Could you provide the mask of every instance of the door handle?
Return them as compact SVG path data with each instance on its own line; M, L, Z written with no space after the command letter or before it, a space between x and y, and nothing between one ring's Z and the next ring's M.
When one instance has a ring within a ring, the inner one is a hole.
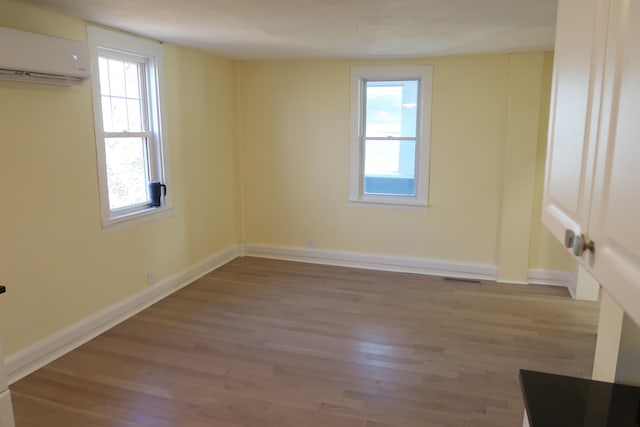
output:
M592 251L590 252L595 253L595 244L591 239L587 242L584 234L580 234L579 236L574 236L573 240L572 251L575 256L580 256L587 250Z

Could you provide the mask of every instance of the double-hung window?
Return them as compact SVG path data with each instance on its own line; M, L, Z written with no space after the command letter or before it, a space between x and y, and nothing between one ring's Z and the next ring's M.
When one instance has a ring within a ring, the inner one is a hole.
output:
M103 225L107 226L135 219L148 218L166 213L170 209L165 201L152 200L152 182L158 191L166 180L162 145L163 139L160 105L159 80L162 57L162 46L158 43L95 27L89 26L88 31L93 73L92 87Z
M350 200L354 203L368 203L382 205L398 205L410 207L427 207L429 164L429 150L432 66L414 67L358 67L352 69L351 164Z

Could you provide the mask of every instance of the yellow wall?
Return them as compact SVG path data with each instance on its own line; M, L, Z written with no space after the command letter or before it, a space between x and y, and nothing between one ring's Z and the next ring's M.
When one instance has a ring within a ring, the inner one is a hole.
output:
M231 63L186 49L165 45L165 98L168 139L170 185L175 209L171 217L106 232L101 227L90 85L79 87L58 87L0 81L0 277L9 292L0 298L0 332L4 337L5 355L10 355L146 288L146 271L154 269L158 281L180 272L237 242L234 129L233 124L233 72ZM0 5L0 25L81 40L87 39L84 21L5 0Z
M502 206L500 220L498 251L499 281L526 283L528 277L533 195L535 174L535 162L540 118L539 116L543 81L544 53L510 55L507 108L507 124L504 153Z
M146 288L146 271L155 270L158 281L177 273L238 242L302 247L312 237L317 248L496 265L513 246L499 243L505 206L513 201L504 188L518 168L511 168L506 148L520 121L534 128L539 113L539 134L524 139L538 141L537 152L527 143L523 161L536 165L534 194L541 195L544 147L550 73L549 54L471 56L399 61L343 61L231 62L172 45L165 45L165 110L167 122L170 184L174 205L173 216L106 232L101 228L90 87L56 87L0 81L0 278L10 289L0 300L0 329L8 356ZM423 211L348 206L350 66L376 64L434 64L434 72L430 190L430 209ZM0 3L0 25L80 40L86 39L84 21L7 0ZM509 226L525 235L531 233L530 255L521 243L517 255L536 268L567 269L567 263L558 260L559 246L539 225L539 197L509 213L512 219L528 206L527 221L511 221ZM510 109L515 98L525 106L517 121Z
M556 240L541 222L543 189L545 168L550 99L553 59L553 53L546 53L545 57L542 87L542 97L540 105L540 124L538 133L533 200L533 212L531 226L530 255L529 268L544 269L561 271L576 272L576 259Z
M526 280L532 213L533 183L539 130L544 132L540 140L546 140L546 130L538 123L543 102L547 103L550 77L549 55L538 54L475 56L379 62L333 61L245 62L236 64L238 113L242 121L239 142L243 154L244 242L304 247L308 238L314 238L316 248L497 265L500 253L513 253L517 249L507 242L499 246L503 204L517 206L510 211L511 229L526 237L517 250L523 263L520 280ZM430 208L425 212L366 207L350 207L348 201L349 163L349 90L351 65L430 64L434 65L430 189ZM506 176L504 170L512 165L504 154L509 130L515 159L529 165L528 202L522 205L508 197L519 197L518 188L505 194L502 187L518 176L518 166ZM557 244L553 241L539 243L535 242L536 256ZM549 264L536 258L535 268L544 268ZM517 114L509 111L511 99L520 110ZM540 175L536 176L538 192L542 187ZM512 264L507 258L502 267L508 267ZM526 130L519 129L522 122L528 126Z

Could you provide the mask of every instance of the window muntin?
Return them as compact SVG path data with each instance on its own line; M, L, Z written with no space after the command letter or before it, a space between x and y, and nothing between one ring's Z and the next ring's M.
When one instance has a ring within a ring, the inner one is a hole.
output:
M427 207L431 97L431 66L414 67L358 67L352 69L352 124L350 201L357 202Z
M94 111L103 225L107 226L125 221L152 216L170 210L169 199L160 207L151 207L149 183L155 181L166 182L162 144L163 138L160 106L159 79L162 57L162 47L157 43L91 26L88 30L94 73L93 83Z

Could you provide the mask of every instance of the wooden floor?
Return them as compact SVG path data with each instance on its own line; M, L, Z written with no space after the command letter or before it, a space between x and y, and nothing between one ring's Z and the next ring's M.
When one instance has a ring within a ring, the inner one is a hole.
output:
M139 427L289 426L293 427L486 426L522 426L523 407L517 375L520 368L590 377L594 351L597 316L597 304L572 300L562 288L448 281L428 276L371 271L240 257L10 387L13 395L17 427Z

